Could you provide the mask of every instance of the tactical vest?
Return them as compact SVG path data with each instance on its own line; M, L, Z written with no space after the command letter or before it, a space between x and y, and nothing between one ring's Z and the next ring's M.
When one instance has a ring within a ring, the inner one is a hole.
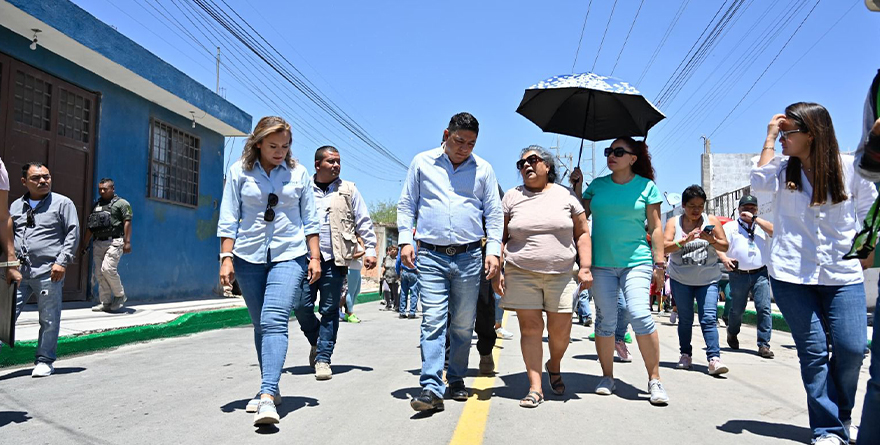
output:
M98 238L110 237L113 233L112 216L111 218L112 206L119 200L119 196L114 196L108 204L104 205L100 205L100 200L96 201L93 206L93 209L88 218L87 222L87 226L94 236Z

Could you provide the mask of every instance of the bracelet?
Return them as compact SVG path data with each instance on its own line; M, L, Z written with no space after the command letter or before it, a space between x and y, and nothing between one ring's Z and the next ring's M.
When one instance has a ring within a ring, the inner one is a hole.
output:
M0 262L0 267L19 267L21 263L19 259L14 261L4 262Z
M221 252L219 255L219 259L221 262L226 258L232 258L233 256L234 255L230 252Z
M682 248L682 246L679 241L676 240L674 243L678 248Z
M320 257L310 257L310 260L316 260L320 261Z
M774 150L775 152L775 146L766 146L764 147L763 147L762 151L765 150Z

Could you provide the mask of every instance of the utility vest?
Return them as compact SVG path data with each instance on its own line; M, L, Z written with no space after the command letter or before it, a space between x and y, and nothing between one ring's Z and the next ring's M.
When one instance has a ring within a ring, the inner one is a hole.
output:
M331 193L329 209L329 221L331 237L331 243L335 266L347 266L354 258L358 245L358 239L355 229L355 218L352 205L352 198L355 188L354 183L342 180L336 192Z
M108 204L101 205L99 200L94 203L92 212L90 214L87 220L87 226L94 236L99 238L112 236L114 228L112 224L111 211L112 213L112 206L119 200L119 196L114 196Z

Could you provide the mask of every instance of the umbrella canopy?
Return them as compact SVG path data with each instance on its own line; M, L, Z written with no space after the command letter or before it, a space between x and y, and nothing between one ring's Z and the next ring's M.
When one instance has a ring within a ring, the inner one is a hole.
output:
M528 88L525 92L517 112L536 124L544 131L596 141L611 139L626 136L646 136L649 129L665 117L661 112L628 83L618 79L593 73L584 73L552 77Z

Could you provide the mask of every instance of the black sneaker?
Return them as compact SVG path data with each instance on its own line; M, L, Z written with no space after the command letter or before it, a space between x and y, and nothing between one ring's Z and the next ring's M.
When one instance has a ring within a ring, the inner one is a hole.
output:
M727 335L727 342L730 348L734 350L738 350L739 348L739 342L737 336L729 333Z
M588 316L589 317L585 317L582 323L583 326L588 327L592 326L593 322L592 318Z
M399 319L406 319L407 317L407 315L402 313L399 314Z
M442 411L445 409L443 399L439 397L429 390L423 389L419 396L413 398L410 402L411 407L416 411L422 412L425 411Z
M416 317L416 315L414 314L409 314L408 317L410 319L415 319Z
M450 395L453 400L460 401L467 401L469 397L469 393L463 381L450 383L449 388Z

